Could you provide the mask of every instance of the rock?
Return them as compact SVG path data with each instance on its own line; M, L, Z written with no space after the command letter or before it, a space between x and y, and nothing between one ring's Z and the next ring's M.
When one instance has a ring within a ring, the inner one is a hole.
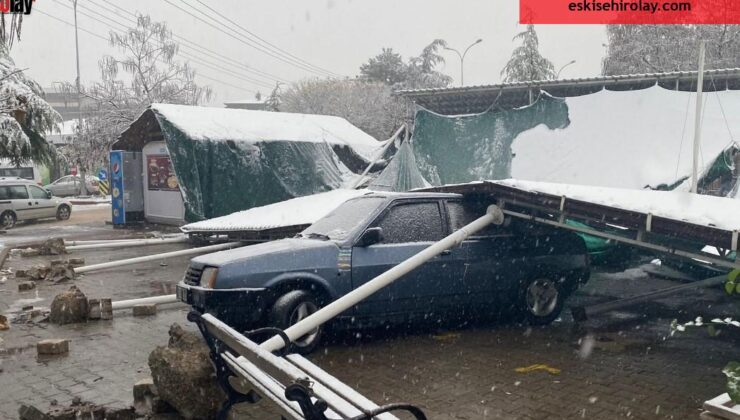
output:
M37 284L33 281L28 281L24 282L19 282L18 285L18 290L21 291L27 291L35 289L36 285Z
M0 331L4 331L9 329L10 328L7 317L3 315L0 315Z
M69 352L69 340L65 339L45 339L37 343L37 355L54 355L65 354Z
M29 406L22 404L19 409L19 420L51 420L51 418L40 410L33 406Z
M65 264L61 265L53 265L49 271L45 276L46 280L50 281L56 284L70 280L74 280L75 276L74 268L69 264Z
M86 321L88 313L88 302L86 296L76 286L72 286L69 290L58 295L54 298L51 305L50 322L61 325L66 324L83 322Z
M19 254L23 257L32 257L39 256L41 252L37 249L29 248L25 248L27 249L22 249Z
M23 269L17 269L15 273L15 277L18 278L22 278L27 277L27 270Z
M32 267L26 271L26 276L33 280L40 280L45 279L52 269L50 267L43 265L39 265Z
M214 369L211 363L208 348L199 336L185 331L177 324L173 324L169 330L170 339L167 347L158 347L149 355L149 366L152 373L153 381L160 398L170 404L181 415L187 419L202 419L215 418L226 396L216 381Z
M38 249L40 255L59 255L67 253L66 248L64 244L64 240L61 238L52 238L45 241Z
M149 316L156 315L157 311L157 307L156 304L138 304L133 306L133 316Z

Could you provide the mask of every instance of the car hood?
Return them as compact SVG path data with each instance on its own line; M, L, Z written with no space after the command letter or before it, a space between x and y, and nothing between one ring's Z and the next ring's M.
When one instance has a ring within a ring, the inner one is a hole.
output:
M191 265L197 268L208 266L220 267L229 264L250 260L254 260L268 255L272 257L283 257L294 254L303 254L307 252L323 249L339 250L335 242L301 238L292 238L251 245L229 250L208 254L191 259Z

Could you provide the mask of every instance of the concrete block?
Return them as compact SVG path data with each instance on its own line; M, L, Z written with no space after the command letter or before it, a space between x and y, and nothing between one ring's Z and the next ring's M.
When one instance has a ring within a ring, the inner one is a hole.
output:
M35 407L33 406L22 404L19 409L19 420L50 420L50 417Z
M31 248L21 249L20 255L23 257L32 257L39 256L41 252L37 249Z
M17 269L15 272L15 277L18 278L23 278L27 277L27 270L25 269Z
M69 265L74 266L83 266L85 265L85 261L84 258L69 258L67 262L68 262Z
M133 306L133 316L149 316L156 315L157 311L157 307L156 304L139 304Z
M95 320L99 320L101 317L101 307L99 299L88 299L88 319Z
M37 343L37 355L52 355L65 354L69 352L69 340L65 339L47 339L41 341Z
M36 285L37 284L33 281L28 281L24 282L19 282L18 285L18 290L21 291L27 291L35 289Z
M100 299L101 311L101 319L104 320L110 320L113 318L112 305L112 300L109 298L102 298L104 299Z

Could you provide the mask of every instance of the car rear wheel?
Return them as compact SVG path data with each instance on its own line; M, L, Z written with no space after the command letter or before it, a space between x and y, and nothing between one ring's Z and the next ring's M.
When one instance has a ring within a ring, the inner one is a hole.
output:
M530 324L535 325L545 325L549 324L558 318L563 308L565 295L556 282L550 278L541 277L529 281L523 291L520 301L521 308Z
M8 229L9 229L15 226L16 222L16 215L11 211L4 211L0 216L0 224L1 222L3 228Z
M284 330L309 316L318 310L319 306L316 299L310 292L303 290L295 290L286 293L279 297L273 306L270 313L270 325ZM313 351L318 345L321 339L323 327L319 327L314 329L307 334L293 341L293 349L300 354L307 354Z
M57 210L56 217L59 220L68 220L70 217L71 213L71 209L69 206L65 205L61 205Z

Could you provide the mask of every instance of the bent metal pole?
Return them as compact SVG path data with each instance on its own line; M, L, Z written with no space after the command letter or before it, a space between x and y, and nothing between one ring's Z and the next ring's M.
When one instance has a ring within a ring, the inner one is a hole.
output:
M189 255L202 254L237 247L243 244L239 242L226 243L201 247L182 250L164 253L145 256L84 266L75 268L74 270L75 274L79 274L94 271L121 266L144 262L155 261L163 259Z
M349 309L358 303L446 250L458 245L469 236L491 224L501 225L504 220L504 214L498 206L492 205L487 208L486 214L402 262L314 313L288 328L284 332L291 341L301 337L343 312ZM285 344L282 338L277 334L259 346L269 351L275 351L281 349Z

